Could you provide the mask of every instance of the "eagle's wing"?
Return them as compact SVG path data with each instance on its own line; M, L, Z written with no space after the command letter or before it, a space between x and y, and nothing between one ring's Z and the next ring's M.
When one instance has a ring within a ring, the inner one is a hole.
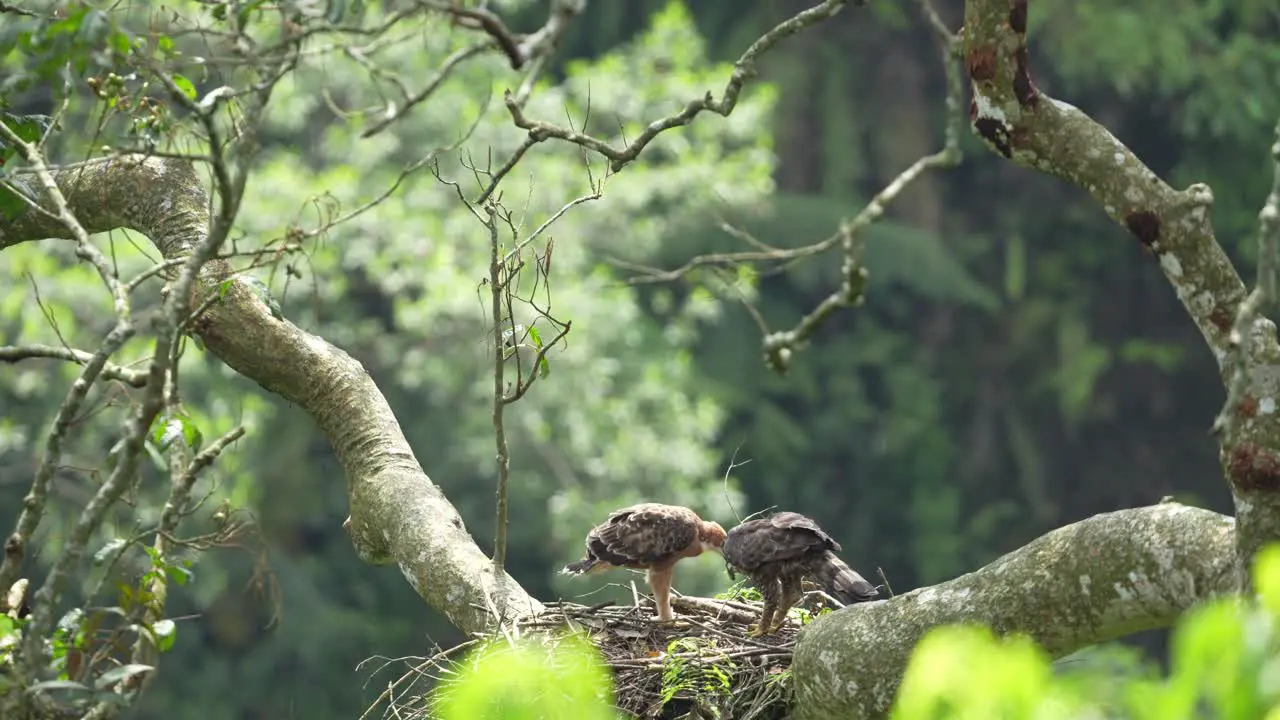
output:
M770 524L777 528L791 531L798 536L809 535L825 548L837 552L842 550L841 546L812 519L799 513L793 512L780 512L768 518Z
M767 563L797 559L815 550L838 549L838 545L812 520L798 513L786 512L762 519L751 520L736 527L729 533L723 548L723 556L729 564L744 571L750 571Z
M641 504L616 511L603 523L592 531L589 541L589 549L601 560L616 566L652 565L663 561L692 544L697 537L698 516L687 508L655 504Z

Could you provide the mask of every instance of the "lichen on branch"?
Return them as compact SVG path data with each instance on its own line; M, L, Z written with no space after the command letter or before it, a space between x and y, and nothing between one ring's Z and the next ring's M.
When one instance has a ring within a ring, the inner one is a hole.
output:
M1029 0L966 0L963 55L973 94L969 115L974 129L997 153L1018 164L1057 176L1088 192L1107 215L1130 232L1159 261L1159 266L1215 357L1224 387L1228 389L1228 405L1211 427L1221 441L1220 460L1232 492L1239 526L1237 553L1241 569L1266 542L1280 540L1280 354L1274 322L1257 312L1261 297L1257 291L1248 296L1243 281L1216 238L1211 220L1212 190L1199 182L1179 192L1164 182L1116 137L1078 108L1044 94L1035 85L1029 63L1027 31ZM1240 583L1248 585L1250 574L1239 572ZM1263 274L1265 287L1275 284ZM1268 237L1264 217L1263 240Z
M1246 293L1243 282L1215 238L1209 212L1214 198L1208 186L1196 183L1181 192L1167 185L1116 137L1080 109L1044 94L1035 86L1029 64L1026 33L1028 0L971 0L965 4L964 58L973 93L969 116L974 129L996 152L1016 163L1055 175L1088 192L1110 218L1125 228L1159 259L1160 267L1221 365L1226 355L1231 324Z

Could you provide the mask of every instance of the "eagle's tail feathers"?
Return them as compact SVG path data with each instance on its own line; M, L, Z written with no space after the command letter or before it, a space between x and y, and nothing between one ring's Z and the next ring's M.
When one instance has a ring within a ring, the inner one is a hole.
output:
M827 551L816 569L815 579L825 592L846 605L874 600L879 597L879 590L831 552Z

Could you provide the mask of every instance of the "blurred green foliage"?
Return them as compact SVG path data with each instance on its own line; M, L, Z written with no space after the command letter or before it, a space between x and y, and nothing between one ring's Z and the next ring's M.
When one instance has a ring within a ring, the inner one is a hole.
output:
M1223 597L1195 608L1180 619L1173 633L1170 669L1166 676L1134 655L1103 648L1077 654L1076 665L1069 660L1056 664L1031 640L1018 636L996 637L989 629L975 626L949 626L934 629L919 642L907 670L891 717L895 720L960 720L994 718L1009 720L1094 717L1139 720L1272 720L1280 716L1280 683L1276 683L1280 660L1280 545L1271 545L1257 556L1253 572L1259 602Z
M433 717L443 720L549 720L554 717L569 720L613 720L622 716L614 710L610 672L595 648L581 634L568 634L547 642L524 639L511 642L496 640L469 652L457 672L435 690L432 705Z

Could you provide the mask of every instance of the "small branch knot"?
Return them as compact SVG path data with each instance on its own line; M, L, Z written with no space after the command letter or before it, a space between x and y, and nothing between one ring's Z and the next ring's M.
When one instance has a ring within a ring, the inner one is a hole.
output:
M793 352L792 347L795 343L796 339L793 332L775 332L766 336L763 342L765 363L770 370L781 375L785 375L789 368Z
M1185 200L1186 204L1191 207L1202 207L1206 209L1211 208L1214 202L1214 196L1211 188L1207 185L1203 183L1194 183L1187 188L1184 192Z

